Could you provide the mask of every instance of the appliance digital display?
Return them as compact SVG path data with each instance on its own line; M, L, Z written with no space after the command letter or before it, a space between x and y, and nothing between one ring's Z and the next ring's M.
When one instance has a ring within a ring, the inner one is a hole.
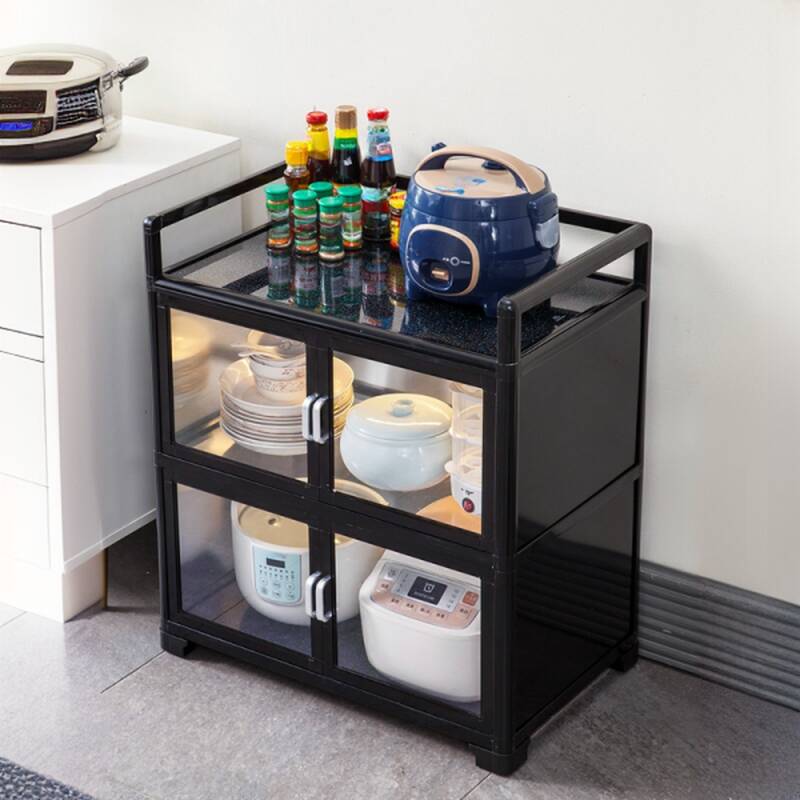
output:
M0 124L0 131L28 131L33 129L33 121L2 121Z
M408 592L408 597L430 603L434 605L438 604L447 588L446 584L441 583L422 577L417 577Z
M285 562L274 559L268 557L266 560L268 566L271 566L283 569L285 568Z

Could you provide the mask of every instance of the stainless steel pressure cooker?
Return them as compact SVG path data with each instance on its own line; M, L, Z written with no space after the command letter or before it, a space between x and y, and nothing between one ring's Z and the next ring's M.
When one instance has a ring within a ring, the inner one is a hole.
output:
M148 67L148 59L142 56L123 66L106 53L87 48L65 45L35 45L0 51L0 161L25 161L67 156L90 150L104 150L113 146L120 136L122 108L121 92L124 81Z

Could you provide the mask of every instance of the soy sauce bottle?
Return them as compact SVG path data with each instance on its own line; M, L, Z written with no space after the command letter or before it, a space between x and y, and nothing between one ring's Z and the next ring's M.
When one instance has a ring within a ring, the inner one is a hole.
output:
M330 181L332 171L330 159L330 145L327 124L328 118L326 112L314 110L306 114L307 132L309 142L308 163L311 182L324 181Z
M363 205L363 235L365 239L373 241L390 240L390 216L389 197L395 187L396 175L388 123L389 111L385 108L373 108L368 110L368 141L367 154L361 165L361 178Z
M361 156L358 142L357 121L357 111L354 105L341 105L336 108L335 115L335 129L332 162L331 160L332 175L331 179L337 192L340 186L360 183L360 166Z

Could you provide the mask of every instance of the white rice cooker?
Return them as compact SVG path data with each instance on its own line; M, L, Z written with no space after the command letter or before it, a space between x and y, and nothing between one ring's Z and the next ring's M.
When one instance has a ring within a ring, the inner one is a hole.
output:
M481 634L480 605L481 591L479 578L386 550L359 591L362 630L368 660L375 669L399 683L425 691L442 699L459 702L474 702L480 700L480 646Z
M147 57L140 57L123 66L106 53L88 48L68 45L34 45L0 51L0 161L25 161L69 156L89 150L103 150L112 147L118 140L121 128L123 83L130 77L144 70L149 64Z

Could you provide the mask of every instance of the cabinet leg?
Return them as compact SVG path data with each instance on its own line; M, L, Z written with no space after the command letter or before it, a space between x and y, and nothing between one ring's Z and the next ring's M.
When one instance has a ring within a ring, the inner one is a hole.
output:
M638 641L633 643L626 649L620 652L616 661L611 665L614 670L624 673L634 667L638 660L639 654Z
M166 632L162 630L160 634L160 640L162 649L171 654L182 658L186 657L193 648L194 644L182 638Z
M488 750L473 745L469 745L475 756L476 766L496 774L505 776L511 774L523 764L527 758L530 738L528 738L510 753L500 753Z

